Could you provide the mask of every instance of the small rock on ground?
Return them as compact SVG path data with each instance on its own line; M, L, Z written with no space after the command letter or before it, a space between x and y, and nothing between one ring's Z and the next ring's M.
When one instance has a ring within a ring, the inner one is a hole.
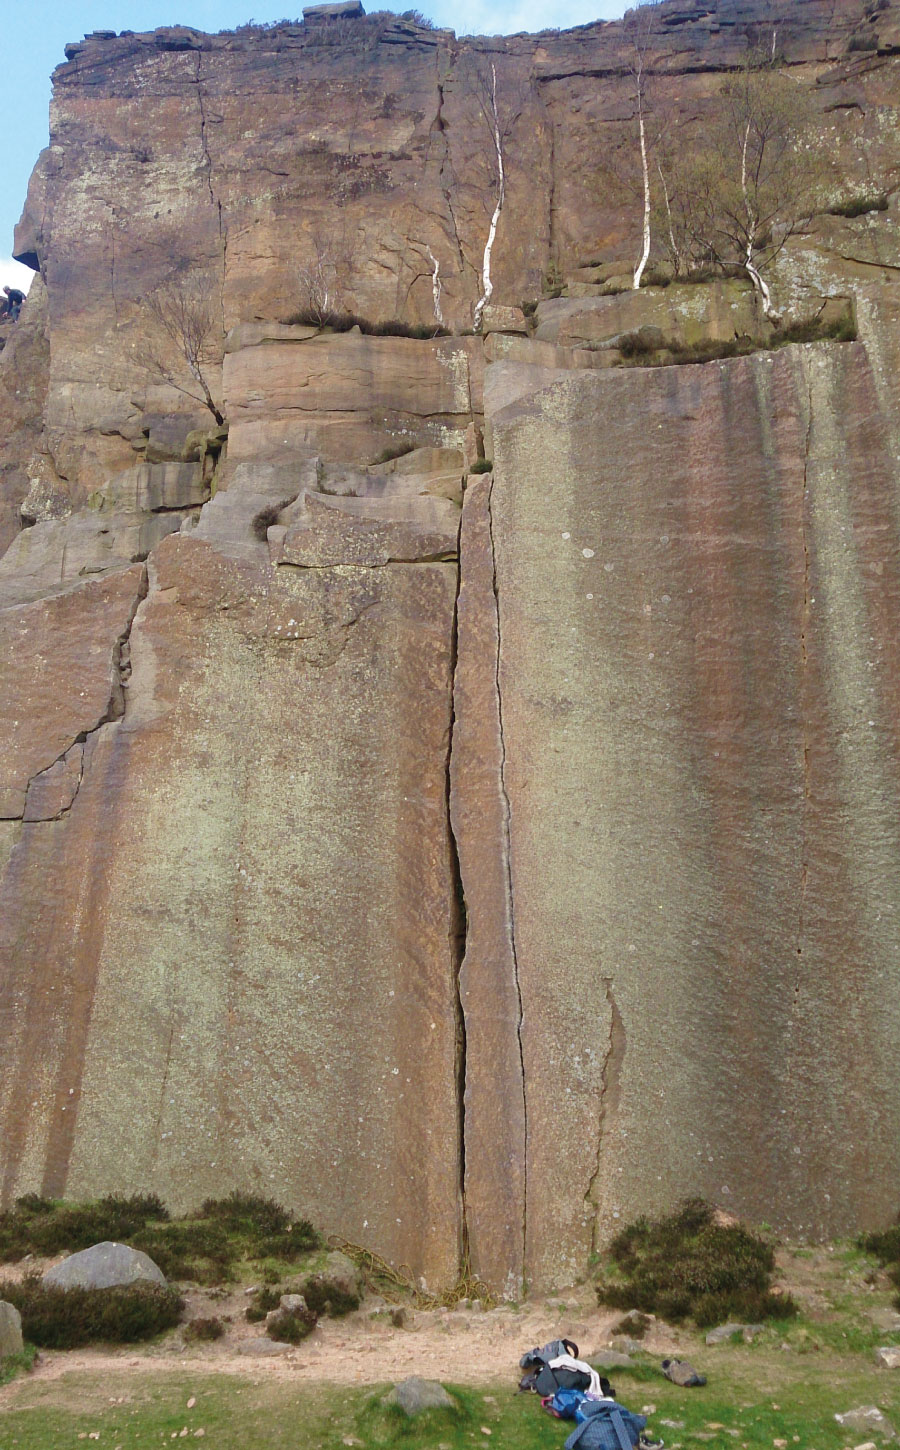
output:
M280 1296L279 1306L280 1310L290 1313L304 1313L308 1312L308 1307L305 1299L303 1295L294 1293L287 1293Z
M268 1337L259 1337L244 1341L237 1346L237 1353L241 1355L267 1357L282 1355L288 1353L295 1347L289 1343L272 1339Z
M851 1430L868 1431L875 1431L886 1438L893 1438L894 1432L890 1422L880 1409L874 1406L861 1406L843 1413L835 1413L835 1419L841 1426Z
M730 1340L733 1336L740 1334L745 1342L750 1342L764 1331L764 1326L760 1324L744 1324L730 1322L712 1329L706 1336L705 1341L706 1345L716 1345Z
M630 1367L634 1362L629 1355L615 1350L604 1349L597 1351L589 1357L588 1362L598 1371Z
M900 1347L881 1346L875 1352L875 1359L877 1364L888 1369L900 1369Z
M75 1287L94 1288L107 1288L145 1282L166 1284L165 1276L148 1255L127 1245L106 1241L71 1255L43 1275L43 1284L67 1289Z
M382 1402L387 1405L398 1405L410 1418L429 1409L445 1409L454 1407L454 1401L439 1382L412 1376L394 1386Z

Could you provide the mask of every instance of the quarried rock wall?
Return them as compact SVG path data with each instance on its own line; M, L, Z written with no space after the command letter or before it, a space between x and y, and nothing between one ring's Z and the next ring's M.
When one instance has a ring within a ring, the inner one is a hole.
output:
M765 4L665 2L654 13L653 93L677 122L714 113L724 77L764 43L813 101L836 197L865 194L871 210L814 216L769 273L784 315L843 337L784 348L742 277L629 288L641 218L633 200L635 113L627 26L468 41L384 16L210 36L179 28L73 44L55 79L51 142L35 173L16 247L42 275L0 357L4 431L0 490L0 1196L157 1190L178 1209L236 1187L271 1194L438 1289L469 1268L507 1297L567 1284L621 1221L696 1192L792 1233L818 1237L883 1223L897 1208L900 1029L900 782L900 439L895 10L807 3L786 18ZM225 423L217 426L146 299L163 295L212 301L205 379ZM481 332L470 332L495 191L485 104L494 67L509 181ZM334 332L305 306L319 263L332 306L358 315ZM688 366L693 347L757 352ZM448 335L402 336L439 320Z

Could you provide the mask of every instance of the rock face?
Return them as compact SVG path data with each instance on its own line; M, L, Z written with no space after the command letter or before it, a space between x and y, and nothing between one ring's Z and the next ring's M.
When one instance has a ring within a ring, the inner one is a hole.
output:
M635 127L628 27L613 23L501 40L462 40L399 17L363 16L354 4L312 8L304 24L210 36L182 27L75 42L55 77L52 144L35 171L15 250L42 273L0 356L0 1202L30 1191L75 1197L153 1188L179 1210L236 1187L272 1196L438 1289L465 1266L509 1298L569 1283L621 1222L694 1193L809 1237L880 1226L892 1215L900 1155L898 903L900 899L900 337L895 12L813 0L785 16L765 1L654 9L654 87L676 121L715 112L723 82L757 45L773 46L817 109L836 200L884 191L887 209L816 216L773 265L770 283L787 318L818 316L850 338L782 348L742 278L628 289L640 224L627 186ZM206 377L219 427L146 298L212 298ZM496 181L482 101L493 66L505 134L506 191L482 332L470 334ZM761 350L696 366L635 367L634 335L658 363L699 345ZM320 326L324 285L341 326Z
M111 1242L103 1242L70 1256L44 1274L43 1282L48 1285L65 1289L76 1288L103 1289L146 1282L165 1285L165 1276L148 1255L127 1245Z
M900 677L893 636L876 622L900 608L900 568L891 453L868 358L860 344L822 345L695 368L544 374L533 391L493 415L494 481L491 498L501 639L499 678L511 834L509 856L527 1100L528 1270L542 1282L568 1240L572 1267L638 1203L661 1208L678 1180L763 1220L777 1178L779 1200L796 1229L816 1236L849 1207L862 1160L889 1165L885 1179L867 1184L872 1209L887 1219L900 1166L900 1101L884 1097L882 1070L900 1033L900 995L885 989L900 967L894 922L900 899L900 803L896 773ZM581 1165L564 1192L555 1169L561 1157ZM829 1179L828 1200L810 1191L810 1170Z

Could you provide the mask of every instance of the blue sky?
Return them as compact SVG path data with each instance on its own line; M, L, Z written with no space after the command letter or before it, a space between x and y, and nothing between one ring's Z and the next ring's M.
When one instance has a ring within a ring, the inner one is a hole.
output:
M212 31L233 27L252 19L262 22L301 15L303 0L129 0L25 0L20 10L17 0L0 0L0 14L10 7L9 23L4 29L4 63L0 94L0 141L2 145L4 185L0 190L0 285L13 281L17 270L26 282L29 274L10 262L13 230L24 201L28 179L38 154L47 141L51 71L64 60L63 45L97 29L149 31L160 25L181 23ZM629 0L495 0L495 4L472 0L400 0L363 0L367 10L390 9L400 12L415 5L439 25L464 33L496 34L577 25L622 14ZM12 6L18 11L12 24Z

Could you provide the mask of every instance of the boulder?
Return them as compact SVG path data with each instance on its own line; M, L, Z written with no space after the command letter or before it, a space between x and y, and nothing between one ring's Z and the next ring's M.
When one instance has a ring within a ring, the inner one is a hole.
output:
M167 1281L162 1272L148 1255L127 1245L107 1241L93 1246L70 1256L44 1274L43 1284L68 1289L76 1287L101 1289L145 1282L165 1285Z
M279 1309L290 1314L306 1313L308 1308L305 1298L302 1294L292 1293L288 1293L281 1296L279 1303Z
M415 1376L411 1376L396 1385L383 1400L384 1405L398 1405L410 1418L431 1409L455 1409L455 1402L439 1382Z
M640 1341L625 1335L616 1335L610 1341L610 1348L615 1351L624 1355L630 1355L641 1352L643 1346Z
M8 1302L0 1301L0 1362L9 1357L22 1353L24 1347L21 1324L21 1317L17 1308Z
M598 1351L590 1356L589 1362L593 1368L599 1371L631 1367L634 1363L633 1359L627 1354L616 1350L609 1349Z
M890 1369L896 1369L900 1368L900 1347L882 1346L875 1350L875 1359L877 1364L882 1367Z

